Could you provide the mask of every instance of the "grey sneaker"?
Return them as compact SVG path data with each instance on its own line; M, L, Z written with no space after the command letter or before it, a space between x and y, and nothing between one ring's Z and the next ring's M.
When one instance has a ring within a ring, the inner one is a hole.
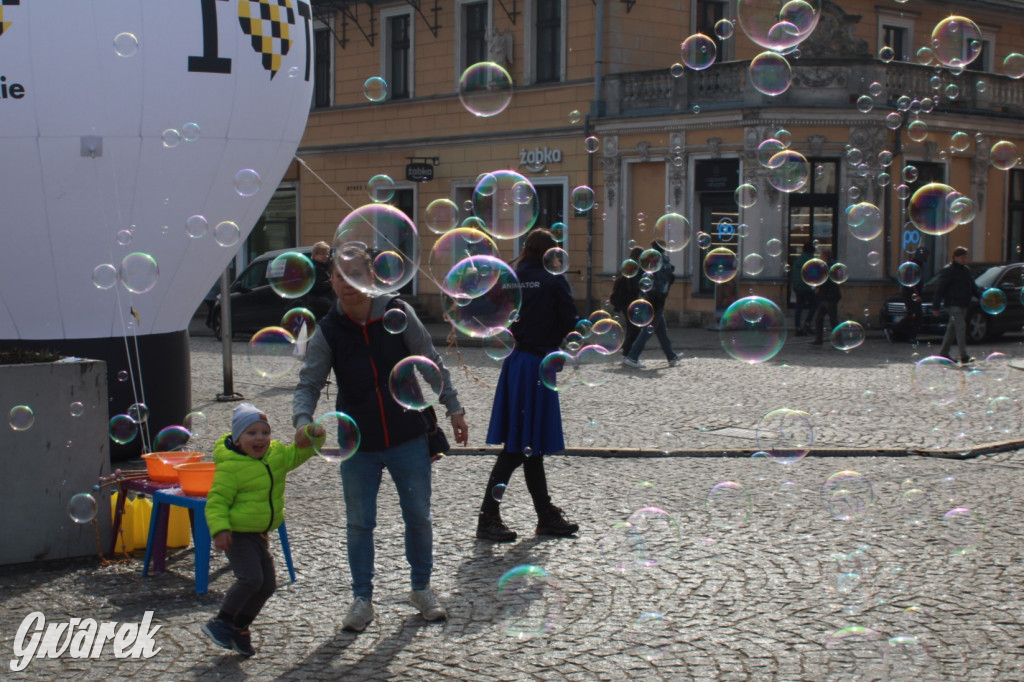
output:
M681 357L677 354L672 357L668 362L669 367L676 367L679 363L681 361Z
M418 609L425 620L430 621L441 621L447 619L447 613L445 608L439 604L431 588L428 586L421 590L414 590L410 591L410 599L412 604Z
M639 361L631 359L628 356L623 358L622 364L628 367L638 369L644 369L645 365Z
M362 632L373 619L375 614L371 601L365 599L360 597L356 597L343 621L343 630L353 632Z

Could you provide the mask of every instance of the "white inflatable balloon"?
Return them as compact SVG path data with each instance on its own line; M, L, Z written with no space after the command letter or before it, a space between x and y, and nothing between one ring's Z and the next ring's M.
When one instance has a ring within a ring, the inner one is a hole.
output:
M305 126L312 93L311 11L306 0L179 0L172 2L129 0L33 0L0 6L0 235L0 339L90 339L123 335L122 316L131 307L138 313L136 335L183 331L217 275L224 269L264 209L292 159ZM103 289L93 283L94 269L108 263L126 280Z

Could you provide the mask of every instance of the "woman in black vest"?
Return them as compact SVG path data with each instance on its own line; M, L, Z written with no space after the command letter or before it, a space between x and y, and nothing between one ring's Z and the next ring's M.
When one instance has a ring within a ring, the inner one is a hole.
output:
M330 279L339 303L319 322L318 331L309 340L293 399L293 423L297 427L310 423L327 376L333 368L338 389L336 409L352 417L360 429L361 444L357 452L340 464L346 510L347 545L354 601L343 621L344 630L362 632L373 619L374 533L377 511L377 496L384 468L388 470L396 486L405 526L405 552L411 568L411 601L427 621L446 619L446 609L438 603L429 585L432 570L431 459L427 444L425 419L421 413L403 408L390 393L388 381L393 367L407 356L420 355L430 358L440 369L444 380L439 401L446 407L457 443L468 442L468 426L449 374L420 320L411 307L393 296L370 296L349 282L368 288L372 280L372 260L364 248L348 248L343 259L335 257ZM384 328L383 315L390 307L403 310L408 324L404 332L396 335Z
M552 504L548 491L543 456L565 449L557 392L545 386L540 379L540 364L547 354L558 349L567 333L573 330L578 317L569 286L564 276L551 274L543 265L543 257L547 250L558 245L550 231L537 228L528 234L515 268L523 298L518 317L509 328L515 339L515 350L504 360L496 390L486 442L503 446L490 475L479 516L476 534L478 538L501 542L515 541L517 534L506 526L501 517L499 503L512 474L521 464L538 519L536 534L568 537L578 530L578 525L567 521L560 509Z

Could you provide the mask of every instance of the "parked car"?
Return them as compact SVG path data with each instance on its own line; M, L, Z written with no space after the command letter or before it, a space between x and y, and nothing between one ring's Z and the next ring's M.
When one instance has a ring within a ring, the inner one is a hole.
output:
M279 326L286 312L296 307L306 307L319 319L329 311L330 307L336 299L332 290L322 291L317 287L301 297L292 299L282 297L272 288L267 277L267 270L272 261L281 254L294 251L309 257L313 247L299 247L268 252L256 257L239 275L230 286L232 334L251 334L270 326ZM218 339L222 338L220 302L219 295L208 324Z
M1021 300L1022 285L1024 281L1024 263L1018 262L1007 264L978 263L969 265L979 291L994 288L1002 290L1006 298L1006 308L996 315L982 310L978 299L973 300L967 311L967 335L969 343L978 343L997 338L1006 332L1021 331L1024 326L1024 304ZM922 314L918 331L919 335L929 334L940 335L944 334L948 321L948 314L942 309L939 315L933 315L933 300L938 284L939 275L935 274L923 287ZM901 293L889 297L884 301L880 316L881 326L888 336L895 340L906 340L906 309Z

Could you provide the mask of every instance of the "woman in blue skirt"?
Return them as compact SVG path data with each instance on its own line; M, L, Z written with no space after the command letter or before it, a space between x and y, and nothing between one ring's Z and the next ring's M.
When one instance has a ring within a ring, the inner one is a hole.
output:
M476 537L504 543L514 541L518 535L501 520L499 503L512 474L521 464L538 519L536 534L568 536L578 531L578 525L567 521L560 509L552 504L548 491L543 459L544 455L562 451L565 447L557 392L545 386L540 379L540 364L547 354L558 349L567 333L573 330L578 317L568 283L563 276L551 274L543 265L543 256L549 249L558 245L550 231L537 228L528 233L516 267L522 298L519 316L509 328L515 338L515 349L504 361L495 395L486 442L503 446L490 475L479 517Z

